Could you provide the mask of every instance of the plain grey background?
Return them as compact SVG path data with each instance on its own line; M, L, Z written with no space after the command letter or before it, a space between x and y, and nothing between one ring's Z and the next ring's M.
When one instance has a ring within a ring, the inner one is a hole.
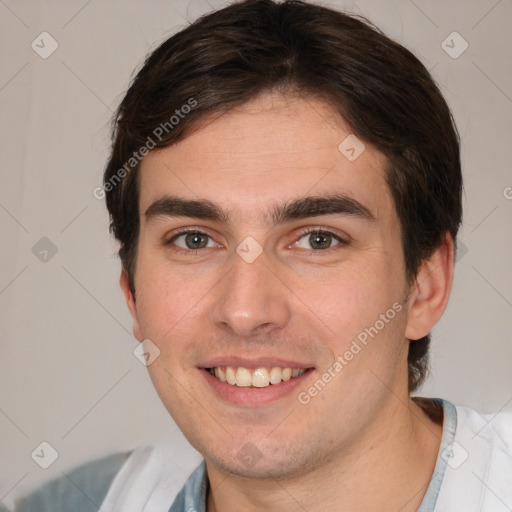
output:
M154 392L145 367L132 355L137 343L131 333L131 322L118 286L120 266L103 202L94 198L108 153L110 117L126 89L134 68L138 68L149 50L204 12L227 3L215 0L89 1L0 1L0 120L1 158L0 221L3 249L0 256L0 392L0 499L7 501L78 463L112 451L130 449L155 436L171 434L177 429ZM414 52L431 71L451 107L461 135L465 189L465 213L451 304L433 334L432 375L418 395L440 397L487 412L512 411L512 265L512 141L512 61L511 0L454 0L326 1L322 4L367 16L382 30ZM43 442L49 443L60 455L48 469L42 469L30 455Z

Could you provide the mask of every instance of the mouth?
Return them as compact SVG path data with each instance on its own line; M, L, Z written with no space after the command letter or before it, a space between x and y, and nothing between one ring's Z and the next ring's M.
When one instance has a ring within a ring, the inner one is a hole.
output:
M297 368L273 366L274 367L267 367L263 366L255 368L248 368L241 366L236 367L232 366L215 366L217 367L204 368L208 373L220 382L233 386L241 387L266 388L270 386L276 386L280 384L302 376L305 373L312 369L310 368Z
M283 400L293 400L298 388L307 386L308 381L314 378L316 371L310 362L288 359L267 355L249 358L232 355L220 356L201 362L197 367L203 377L208 388L212 391L214 396L223 402L243 408L262 407L278 403L284 404Z

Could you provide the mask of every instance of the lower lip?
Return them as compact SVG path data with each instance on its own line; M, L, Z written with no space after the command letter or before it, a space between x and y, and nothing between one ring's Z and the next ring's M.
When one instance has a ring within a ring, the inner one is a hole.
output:
M199 369L208 383L220 398L237 405L253 407L261 406L275 402L290 395L300 386L304 386L304 381L312 373L313 369L308 369L305 373L300 376L292 378L287 381L283 381L279 384L266 386L262 388L254 387L241 387L224 383L213 376L205 369Z

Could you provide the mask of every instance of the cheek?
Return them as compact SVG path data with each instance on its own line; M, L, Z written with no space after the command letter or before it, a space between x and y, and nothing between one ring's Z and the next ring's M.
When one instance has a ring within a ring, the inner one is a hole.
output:
M334 372L337 377L331 391L338 390L340 396L344 396L343 389L349 386L357 396L364 396L381 391L382 385L380 378L391 386L395 378L395 372L403 355L403 340L406 323L405 307L402 303L403 297L403 282L390 266L385 272L386 264L375 261L364 264L360 261L336 271L331 268L323 278L320 274L314 280L306 279L302 280L299 295L307 307L302 308L303 313L309 317L308 323L316 326L322 333L324 347L328 349L322 365L322 371L328 371L336 360L341 364Z
M344 343L366 328L371 326L397 302L401 303L403 286L401 280L392 274L392 269L378 261L364 261L358 261L346 262L343 266L320 269L315 273L309 275L295 276L292 288L296 294L303 302L302 310L317 324L324 324L328 330Z
M185 275L171 271L167 266L154 263L150 265L141 264L138 270L137 279L137 309L142 330L144 336L153 340L159 345L166 339L173 336L173 332L179 332L189 318L196 316L201 304L201 300L212 286L203 279L191 279Z

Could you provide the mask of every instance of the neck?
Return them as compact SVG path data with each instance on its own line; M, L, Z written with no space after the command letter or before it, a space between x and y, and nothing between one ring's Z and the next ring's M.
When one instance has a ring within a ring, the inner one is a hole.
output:
M322 466L293 477L276 480L262 479L257 480L237 477L223 473L207 461L207 468L210 486L207 502L207 512L233 512L241 510L259 512L263 509L278 512L301 509L311 512L334 510L357 510L363 512L378 510L399 510L403 512L415 512L420 506L433 474L442 435L442 425L435 422L411 399L405 404L395 398L391 398L390 406L384 408L383 414L350 450L338 453Z

